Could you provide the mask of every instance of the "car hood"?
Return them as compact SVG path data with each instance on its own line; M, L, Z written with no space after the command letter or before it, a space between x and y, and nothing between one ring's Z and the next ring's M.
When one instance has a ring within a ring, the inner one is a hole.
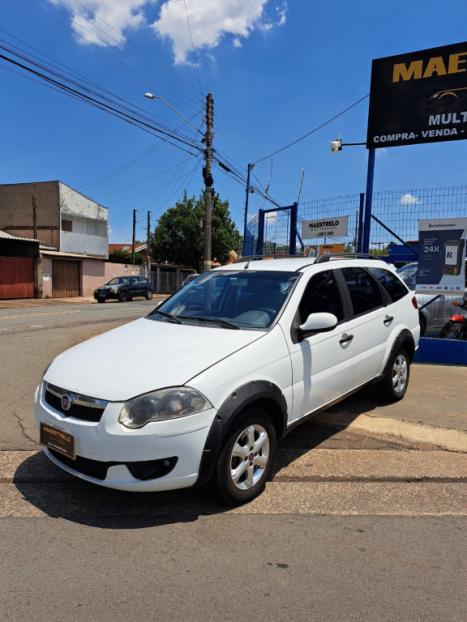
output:
M52 363L44 376L44 380L67 390L110 401L124 401L133 397L159 388L182 385L209 367L265 335L264 331L238 330L186 324L180 325L167 322L142 318L86 341L60 354Z

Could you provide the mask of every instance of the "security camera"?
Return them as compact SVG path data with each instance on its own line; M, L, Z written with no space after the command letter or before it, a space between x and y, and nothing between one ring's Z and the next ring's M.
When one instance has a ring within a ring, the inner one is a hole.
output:
M331 150L333 153L338 152L342 150L342 141L340 138L332 141L330 141Z

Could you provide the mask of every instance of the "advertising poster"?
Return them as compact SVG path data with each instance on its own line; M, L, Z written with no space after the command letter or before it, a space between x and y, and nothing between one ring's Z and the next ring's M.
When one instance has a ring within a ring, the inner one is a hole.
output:
M302 221L302 238L306 239L322 237L327 237L331 238L336 237L346 236L348 232L348 226L349 216L340 216L338 217L333 217L324 219L310 220L306 220Z
M386 147L451 140L467 139L467 41L450 45L373 60L372 67L367 143L368 148Z
M416 292L437 294L446 293L462 293L465 288L465 266L467 231L467 218L419 220L419 236L420 246L416 286Z

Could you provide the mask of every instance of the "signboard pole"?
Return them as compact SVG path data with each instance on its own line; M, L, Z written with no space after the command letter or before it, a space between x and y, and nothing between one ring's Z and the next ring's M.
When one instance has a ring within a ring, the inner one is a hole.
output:
M369 147L368 152L368 160L367 177L365 199L365 206L364 219L363 232L362 247L361 252L365 253L369 253L370 239L371 217L374 174L375 162L375 149Z
M297 227L298 205L296 201L292 206L290 212L290 229L289 233L290 237L289 242L289 255L296 255L296 247Z
M357 246L356 251L359 253L364 252L362 251L363 235L364 209L365 201L365 193L360 193L359 209L358 214L358 218L357 241Z

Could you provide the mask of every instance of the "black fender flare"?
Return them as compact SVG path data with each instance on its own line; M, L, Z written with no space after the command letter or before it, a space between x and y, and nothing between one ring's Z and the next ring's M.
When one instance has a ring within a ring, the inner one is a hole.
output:
M395 340L392 346L387 360L383 371L380 377L385 377L390 370L390 366L392 358L397 351L403 346L406 346L408 349L408 353L410 357L410 364L412 361L415 350L415 342L412 333L407 329L403 329L399 334Z
M280 388L272 382L262 380L248 382L233 391L220 407L213 421L202 453L197 484L201 485L209 481L213 475L219 453L224 439L229 427L240 413L251 404L261 400L273 401L276 405L275 412L275 424L278 431L278 439L282 436L287 427L287 404Z

